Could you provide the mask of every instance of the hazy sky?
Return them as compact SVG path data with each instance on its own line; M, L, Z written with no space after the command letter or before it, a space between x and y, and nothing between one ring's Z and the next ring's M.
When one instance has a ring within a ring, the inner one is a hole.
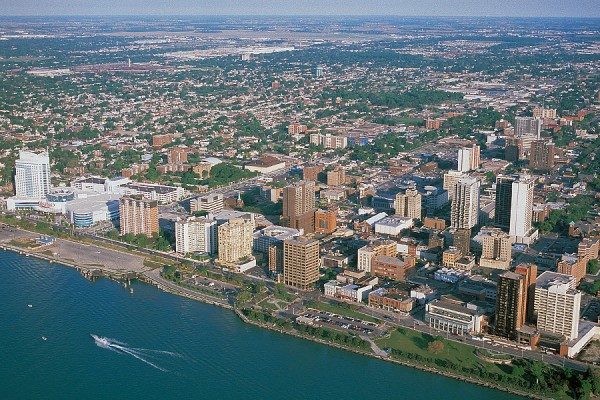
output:
M412 16L416 15L429 16L526 16L559 17L563 16L600 17L600 0L0 0L0 15L34 15L38 16L55 15L401 15Z

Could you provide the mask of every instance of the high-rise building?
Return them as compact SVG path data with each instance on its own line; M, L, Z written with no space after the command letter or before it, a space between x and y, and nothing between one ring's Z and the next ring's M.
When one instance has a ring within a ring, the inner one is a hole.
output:
M538 140L531 141L530 162L530 168L537 170L551 170L554 166L554 143L548 141L543 139Z
M443 183L443 189L448 191L448 200L452 201L454 198L457 183L461 178L465 176L462 172L458 171L451 170L444 174Z
M189 217L183 220L179 220L175 222L176 251L181 254L193 253L195 252L215 254L217 251L217 221L208 219L193 217Z
M159 232L158 215L158 201L146 199L141 195L132 195L128 196L123 196L120 200L120 229L121 235L130 234L136 235L143 234L149 237Z
M323 210L318 209L315 213L315 232L325 234L330 234L334 232L337 228L337 209L333 208L335 209Z
M527 290L525 276L508 271L500 275L498 279L496 305L496 314L495 331L497 335L515 340L518 331L525 322L526 318Z
M533 117L536 118L550 118L552 119L557 118L557 114L556 109L549 109L542 107L537 107L533 109Z
M455 229L453 236L453 246L460 250L462 255L468 255L470 252L471 229Z
M284 241L283 264L285 284L301 290L310 290L319 278L319 241L304 236L298 236Z
M511 251L512 249L511 240L510 236L499 228L488 228L483 236L482 253L480 260L480 266L487 268L503 269L505 270L509 268L512 257Z
M281 221L282 225L300 230L304 230L304 233L313 233L315 228L315 191L314 182L303 180L287 186L283 190L283 211Z
M543 122L542 118L524 117L515 117L515 127L514 132L516 137L517 137L522 141L523 151L528 153L530 150L531 143L540 137L541 129Z
M408 217L414 219L421 219L422 196L416 189L407 189L404 194L400 193L397 194L395 200L395 214L401 216Z
M514 242L519 243L529 243L529 238L532 231L533 199L533 192L536 181L534 177L526 175L522 175L512 183L511 204L510 220L509 233Z
M515 117L515 128L514 132L517 137L532 136L536 138L540 136L542 124L542 118L528 117Z
M175 147L170 149L167 153L167 162L170 163L183 163L187 162L188 159L187 154L187 149L178 147Z
M499 175L496 179L495 213L494 221L494 225L503 229L508 230L510 226L512 192L512 185L516 177L510 176Z
M218 261L225 263L235 263L243 259L252 257L253 232L255 226L253 219L234 218L223 224L218 227Z
M470 171L475 170L480 167L480 146L476 144L473 144L472 147L464 147L458 150L458 171L462 172L466 172Z
M546 332L563 335L569 340L577 338L578 334L581 293L575 289L576 282L575 278L567 275L546 271L536 278L536 283L534 308L537 319L537 329L541 331Z
M315 166L308 166L304 167L303 172L303 179L306 181L315 181L315 182L319 180L318 175L325 170L325 166L323 165L317 165Z
M505 145L505 160L513 162L520 160L523 156L523 140L517 137L507 137Z
M29 151L21 150L19 154L19 158L15 163L15 182L16 196L19 197L34 199L41 199L50 192L50 164L48 152L34 153Z
M324 74L324 68L321 66L317 66L315 72L317 78L322 77Z
M224 209L224 198L222 194L216 193L212 194L206 195L191 199L190 202L190 209L192 213L195 212L204 211L208 213L214 213Z
M468 229L475 227L478 223L479 205L479 193L480 183L477 179L470 177L464 177L459 179L456 185L454 201L452 202L451 211L451 226L455 228Z
M332 186L336 186L343 185L345 182L345 170L342 168L338 168L330 172L329 170L327 173L327 185Z
M527 296L526 317L527 321L532 322L535 320L534 313L535 289L536 284L537 272L537 266L534 264L525 263L521 263L516 267L514 272L518 274L523 275L525 279L525 286L527 290Z

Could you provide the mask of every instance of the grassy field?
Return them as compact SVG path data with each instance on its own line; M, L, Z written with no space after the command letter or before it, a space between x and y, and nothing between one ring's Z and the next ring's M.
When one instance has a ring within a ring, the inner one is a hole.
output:
M275 311L279 309L276 305L268 301L268 299L266 299L262 301L257 304L261 307L262 307Z
M520 359L516 360L514 365L497 364L485 361L477 356L475 347L470 346L410 330L410 329L399 328L391 331L388 335L375 340L376 344L383 350L391 350L394 357L399 359L480 380L526 391L530 391L556 399L569 399L573 397L567 394L568 389L561 385L559 389L544 388L536 386L529 388L527 382L533 383L537 378L529 361ZM559 369L548 366L543 366L540 371L540 380L551 380L559 373ZM429 344L435 341L443 343L443 350L434 353Z
M346 316L353 318L357 318L366 321L378 323L381 322L377 319L372 317L354 310L355 309L349 308L353 305L341 303L336 304L332 304L321 302L311 302L307 304L307 307L317 309L322 311L329 312Z

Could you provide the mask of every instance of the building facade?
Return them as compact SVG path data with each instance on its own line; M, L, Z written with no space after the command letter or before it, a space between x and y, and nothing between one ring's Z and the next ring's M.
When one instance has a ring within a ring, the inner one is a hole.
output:
M205 218L189 217L183 220L179 220L175 222L176 251L181 254L196 253L194 252L216 254L218 249L217 232L217 222Z
M535 299L534 304L535 314L537 318L537 326L538 330L555 334L564 335L568 341L577 338L578 334L581 293L575 289L576 282L575 278L567 275L546 271L539 276L536 280Z
M457 181L455 192L455 197L451 207L451 226L455 228L466 229L470 229L474 227L478 224L478 219L480 202L479 193L480 183L477 179L469 177L463 177Z
M120 219L120 229L121 235L130 234L136 235L143 234L150 237L154 234L159 232L158 215L158 202L155 200L150 200L145 198L141 195L122 196L119 203Z
M223 224L218 227L218 261L222 263L236 263L243 259L252 257L252 251L254 224L254 219L234 218Z
M415 189L408 189L403 193L397 193L395 200L395 214L401 216L421 220L422 216L422 197L420 193Z
M15 161L15 192L17 197L33 199L41 199L50 192L50 164L48 152L34 153L29 151L21 150L19 154L19 159Z
M517 332L525 322L526 318L527 292L526 281L523 275L508 271L498 276L496 308L495 333L499 336L505 337L514 340L517 336Z
M285 284L301 290L310 290L319 279L319 241L304 236L298 236L284 241L283 266L284 280Z

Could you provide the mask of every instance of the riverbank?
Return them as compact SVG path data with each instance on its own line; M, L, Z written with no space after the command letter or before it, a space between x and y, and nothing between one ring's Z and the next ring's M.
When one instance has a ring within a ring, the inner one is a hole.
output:
M435 368L395 358L391 355L383 356L381 352L371 352L327 341L291 330L282 329L276 326L258 322L245 317L240 311L235 309L223 299L210 298L210 297L179 286L162 278L159 270L155 269L136 275L137 279L155 286L163 291L230 310L234 310L239 318L244 322L255 326L307 340L378 359L436 374L454 379L521 396L537 399L549 398L532 393L520 391L512 388L507 388L477 379L470 378ZM11 246L5 244L0 247L26 256L30 256L71 267L79 271L91 272L92 270L68 261L37 252ZM123 279L123 275L112 275L107 272L107 277L118 280Z
M511 389L478 380L465 377L415 363L412 363L396 359L390 356L384 357L373 352L369 352L354 348L322 340L315 337L301 334L292 330L288 330L280 328L274 325L264 324L247 318L239 309L234 309L235 312L241 320L248 324L298 338L333 347L365 356L408 367L435 374L476 385L513 394L524 397L539 400L546 400L550 398L531 393Z

